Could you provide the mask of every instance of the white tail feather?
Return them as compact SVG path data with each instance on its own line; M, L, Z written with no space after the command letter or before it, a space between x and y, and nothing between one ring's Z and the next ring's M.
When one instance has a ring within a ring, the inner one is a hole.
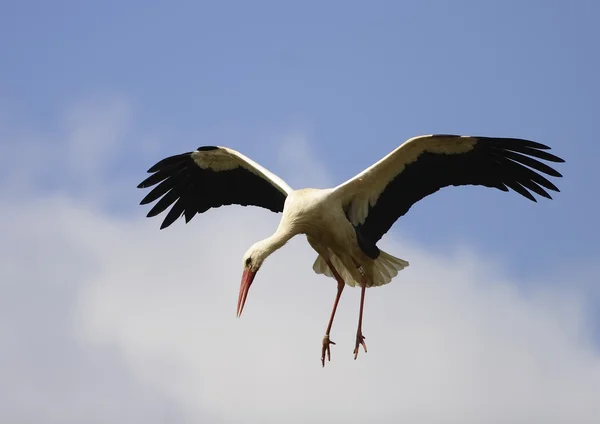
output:
M407 261L397 258L381 250L379 257L374 261L372 270L373 276L372 286L381 286L389 283L397 275L399 271L405 268L410 264ZM331 259L333 265L343 278L347 285L353 287L359 284L343 265L336 256L332 254ZM312 266L315 273L324 275L333 278L333 274L324 259L319 255Z

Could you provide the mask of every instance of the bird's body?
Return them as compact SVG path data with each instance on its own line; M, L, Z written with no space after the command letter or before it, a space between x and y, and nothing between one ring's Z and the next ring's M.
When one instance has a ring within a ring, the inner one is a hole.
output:
M291 191L285 202L279 231L286 234L305 234L308 242L318 255L313 268L317 273L332 276L326 264L327 259L331 261L344 280L345 284L353 287L360 283L361 275L357 265L362 266L367 280L367 287L383 285L391 281L392 277L391 272L395 276L400 269L408 266L408 262L396 258L395 269L389 270L383 266L377 266L380 261L384 261L386 265L390 256L380 251L376 258L372 258L362 250L358 242L356 229L348 219L338 192L333 189L302 189Z
M313 267L316 273L332 276L325 262L330 260L344 279L345 284L354 287L361 281L361 275L355 263L361 264L368 280L367 287L385 284L391 280L389 273L376 272L380 269L376 265L378 261L386 260L389 256L384 253L376 258L369 257L359 246L355 227L350 223L335 191L331 189L301 189L291 191L286 199L280 223L278 228L274 235L274 246L279 245L276 241L288 239L298 234L304 234L309 244L319 254ZM407 262L397 259L398 267L397 271L407 266Z
M547 152L548 146L523 139L478 137L450 135L431 135L411 138L378 162L337 187L326 189L293 189L277 176L235 150L224 147L202 146L195 151L165 158L149 169L152 174L137 187L157 186L140 202L144 204L158 200L147 216L155 216L171 206L160 229L168 226L183 215L187 223L198 213L202 213L210 208L233 204L258 206L283 214L279 226L273 234L250 247L242 259L244 269L238 304L238 316L242 312L250 285L265 259L297 234L305 234L309 243L318 255L313 266L314 272L337 279L338 291L324 340L321 359L324 365L325 355L329 356L329 334L339 299L345 285L362 287L355 357L361 344L366 349L361 329L365 291L367 287L380 286L388 283L409 263L380 250L376 244L400 216L404 215L414 203L444 187L464 185L479 185L506 191L511 189L535 202L532 192L551 199L546 190L560 191L539 172L558 177L562 175L538 159L559 163L563 160Z

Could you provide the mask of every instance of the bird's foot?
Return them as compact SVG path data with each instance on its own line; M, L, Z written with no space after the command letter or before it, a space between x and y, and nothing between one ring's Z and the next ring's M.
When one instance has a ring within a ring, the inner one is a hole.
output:
M364 349L365 353L367 353L367 348L366 344L364 340L367 339L361 334L363 333L359 330L357 333L355 349L354 350L354 358L356 361L359 352L359 348L361 344Z
M330 345L335 345L336 343L330 340L329 335L325 335L322 341L322 353L321 360L323 368L325 365L325 357L326 355L329 362L330 360Z

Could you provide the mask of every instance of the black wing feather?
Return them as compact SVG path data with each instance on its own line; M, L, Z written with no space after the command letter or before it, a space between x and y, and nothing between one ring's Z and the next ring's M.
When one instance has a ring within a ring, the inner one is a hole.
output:
M562 177L559 172L537 159L558 163L564 160L543 150L550 150L548 146L532 141L513 138L499 138L477 137L477 143L471 151L460 154L442 154L423 152L415 162L406 165L404 170L391 181L380 195L375 205L369 207L368 215L364 223L357 226L357 231L360 232L363 244L373 246L389 229L398 218L407 213L414 203L446 186L479 185L506 191L510 189L533 201L537 201L531 192L547 198L552 198L544 189L559 192L557 187L536 171L555 177ZM445 137L461 137L447 134Z
M275 212L282 212L286 195L267 180L241 166L227 170L219 171L201 168L193 159L191 152L165 158L158 162L148 170L151 175L139 184L137 188L146 188L155 186L142 200L140 204L145 205L158 200L146 215L152 217L162 213L170 207L161 225L161 229L168 227L183 215L187 224L196 214L205 212L211 208L235 204L246 206L259 206ZM212 146L202 146L197 151L211 151L219 148Z

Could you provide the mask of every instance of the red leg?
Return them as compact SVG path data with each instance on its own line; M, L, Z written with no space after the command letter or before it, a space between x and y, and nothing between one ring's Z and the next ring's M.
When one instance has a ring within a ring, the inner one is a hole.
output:
M362 266L358 266L359 270L361 274L361 296L359 314L358 326L357 330L356 343L354 351L354 359L356 360L359 352L359 348L362 344L366 354L367 352L367 347L365 342L365 338L362 333L362 325L364 306L364 301L366 292L367 284L367 280L365 275Z
M321 360L323 368L325 364L325 355L330 362L330 345L335 345L335 342L330 340L330 333L335 315L339 301L345 285L344 281L335 268L331 262L328 259L326 262L332 272L334 276L337 281L337 294L334 303L329 322L328 323L325 335L322 342L322 355Z

